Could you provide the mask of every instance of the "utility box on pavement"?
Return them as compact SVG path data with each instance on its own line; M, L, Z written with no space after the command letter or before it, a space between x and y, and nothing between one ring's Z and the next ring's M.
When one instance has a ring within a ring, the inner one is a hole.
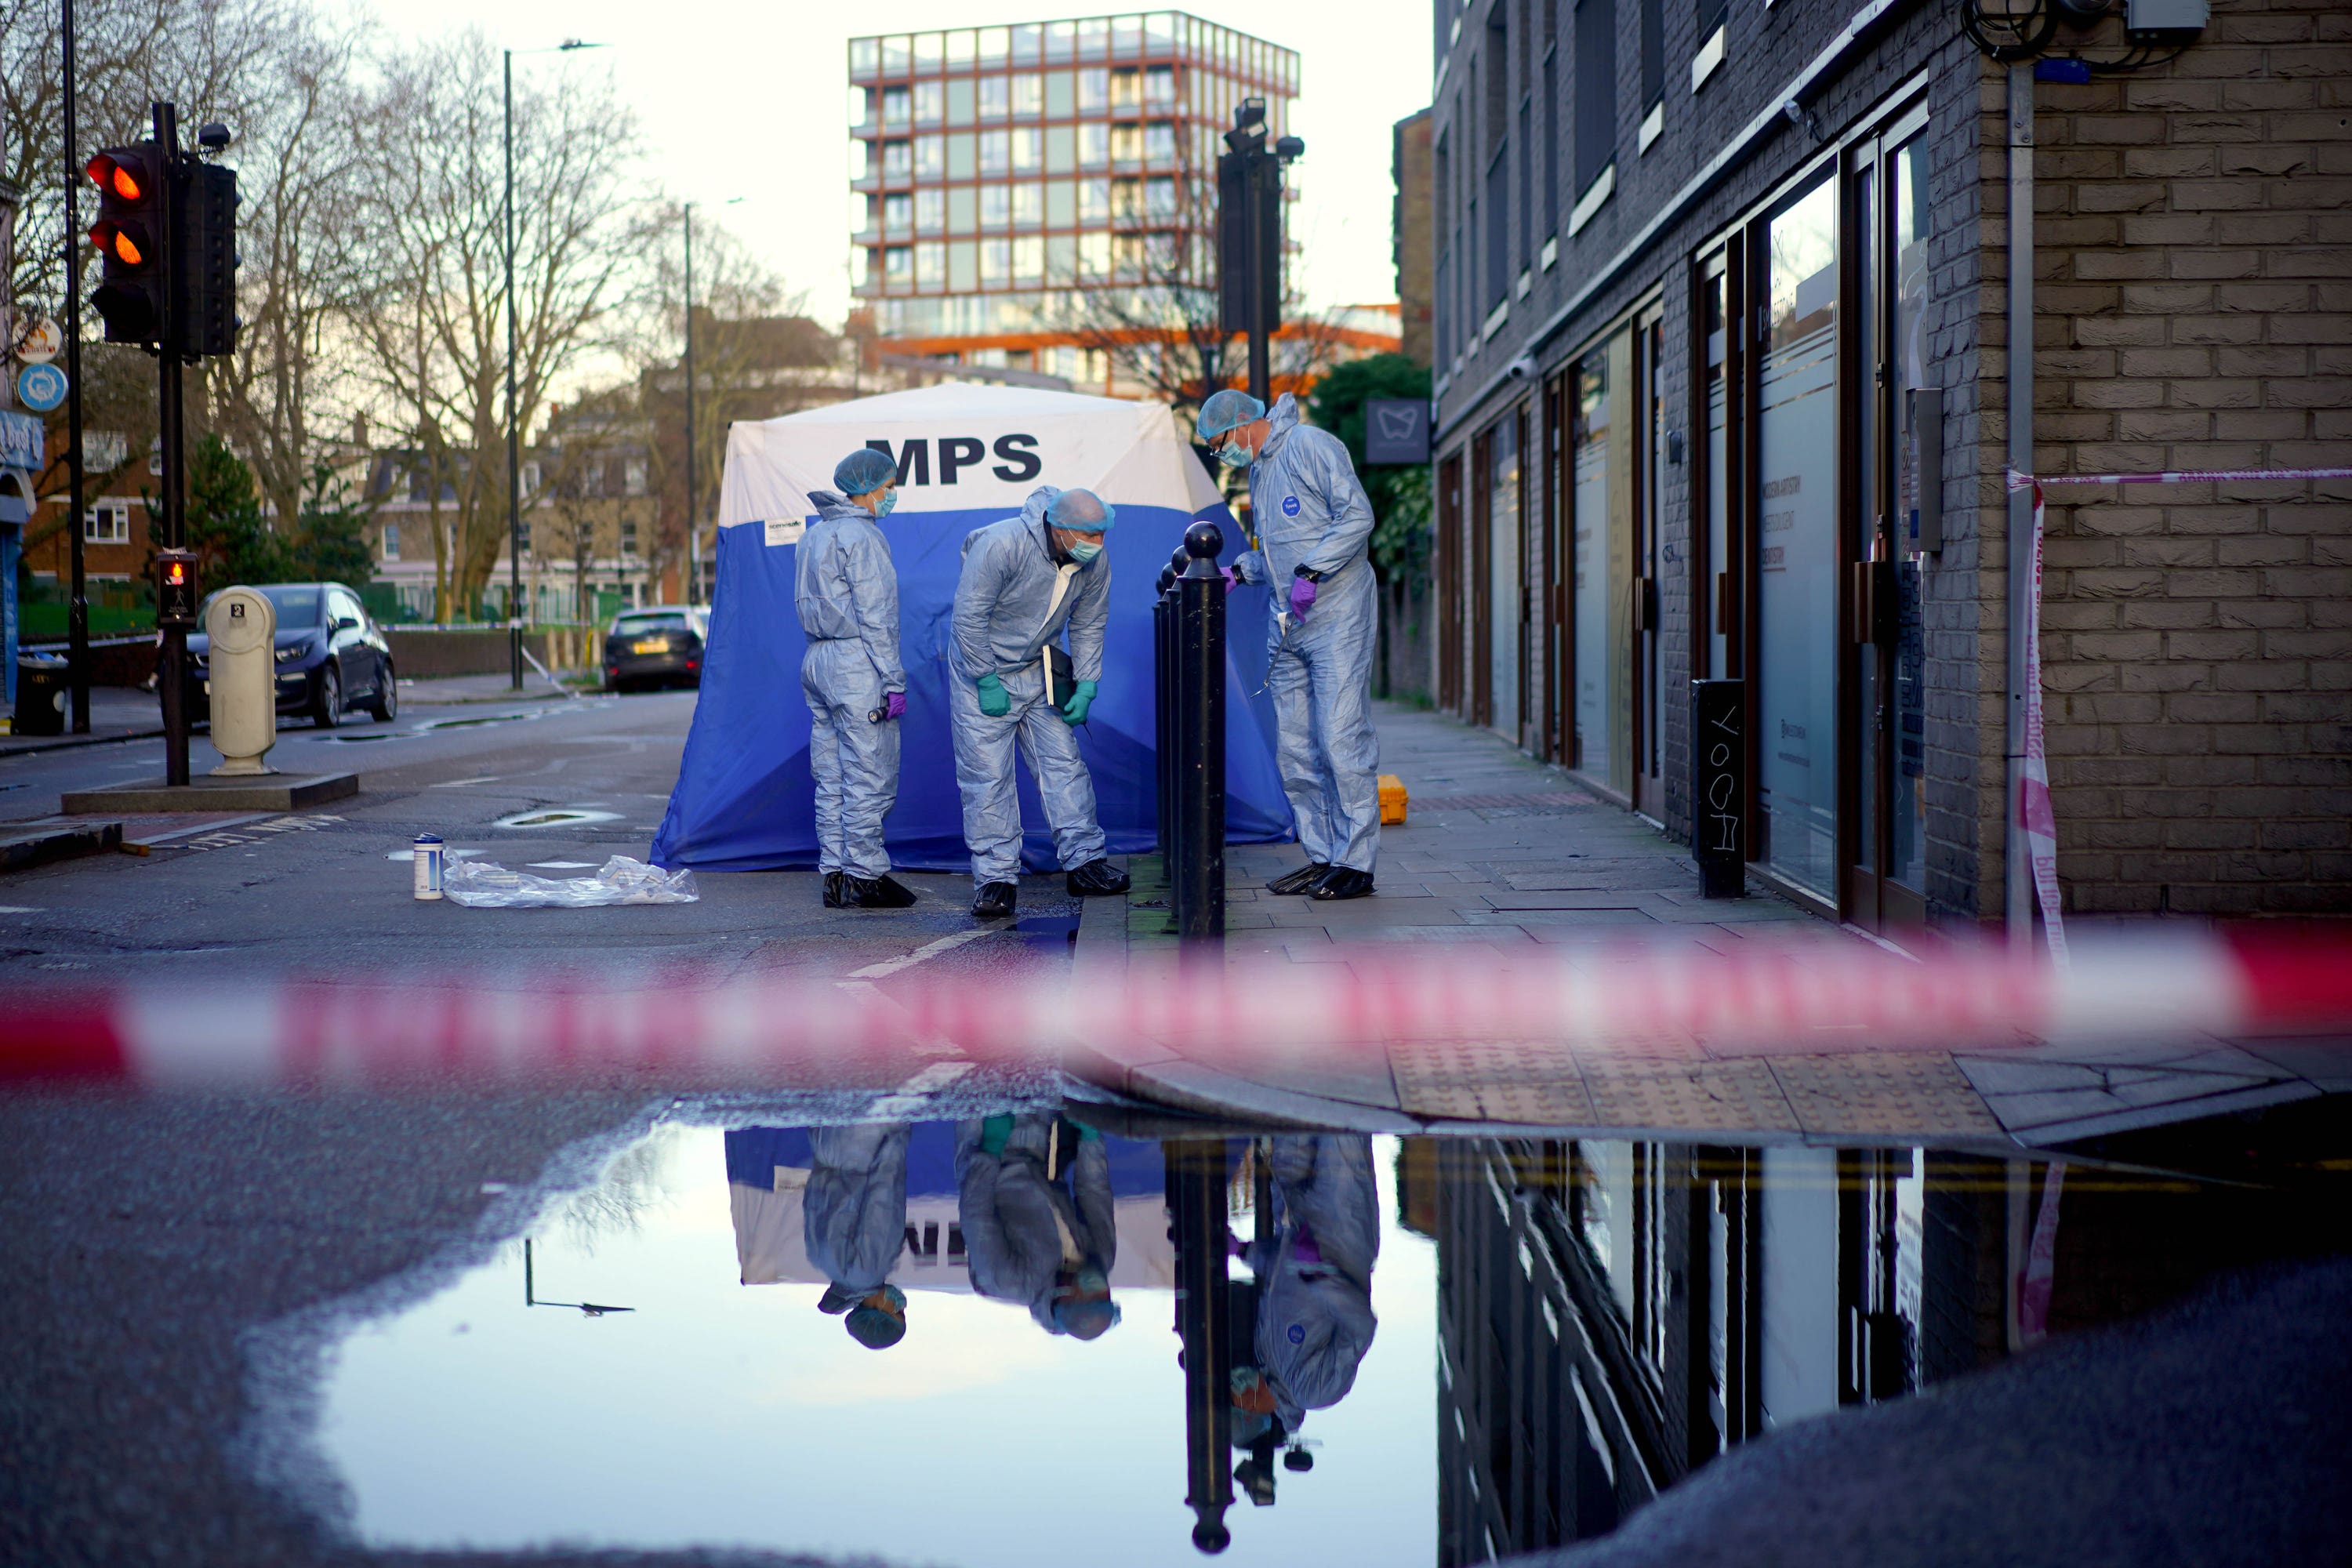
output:
M233 586L218 594L205 613L211 741L225 761L212 771L215 777L271 773L263 759L275 743L275 610L268 596L248 587Z

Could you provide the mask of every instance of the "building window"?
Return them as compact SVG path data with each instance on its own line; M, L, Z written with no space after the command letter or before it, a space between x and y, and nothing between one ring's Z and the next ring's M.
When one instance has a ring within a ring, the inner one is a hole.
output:
M884 89L882 96L882 122L886 128L903 128L910 121L911 100L909 89L902 86Z
M1011 187L1011 215L1013 223L1018 226L1036 226L1044 223L1044 186L1036 184L1021 184Z
M1111 183L1108 178L1089 178L1076 182L1077 195L1076 211L1077 220L1081 225L1108 222L1111 216L1110 194Z
M1036 118L1043 114L1045 107L1045 88L1043 77L1034 73L1017 75L1010 79L1010 106L1013 116L1024 118Z
M1037 128L1024 127L1011 132L1011 166L1013 172L1034 174L1043 169L1043 131Z
M944 98L943 84L936 80L916 83L913 89L913 119L917 124L938 124L944 119Z
M1145 183L1145 211L1147 217L1156 220L1170 220L1175 217L1177 211L1176 181L1168 177L1152 178Z
M978 171L982 175L1007 174L1010 164L1010 137L1007 132L999 130L980 132L978 143Z
M536 494L541 487L541 467L536 460L529 460L520 465L520 487L525 494Z
M914 219L914 198L908 194L894 194L887 196L883 203L883 222L885 229L892 233L902 233L912 226Z
M1111 181L1111 216L1115 221L1132 222L1141 216L1142 181L1128 178Z
M380 536L381 545L381 558L386 562L396 562L400 560L400 527L396 521L386 521L382 525Z
M885 278L892 282L904 281L912 276L912 247L908 246L893 246L885 249Z
M1009 80L1003 77L986 77L980 79L978 85L979 112L982 119L1001 119L1006 117L1009 108Z
M971 78L953 79L946 83L945 119L948 125L961 127L972 125L976 117L975 83Z
M1010 281L1012 271L1012 242L1008 239L989 239L980 243L980 281L983 284L1003 284Z
M1110 71L1108 84L1110 103L1115 110L1139 107L1142 100L1142 72L1131 67Z
M1575 164L1577 191L1585 192L1613 160L1616 128L1616 36L1615 0L1579 0L1576 12L1575 66Z
M1078 236L1078 267L1082 276L1097 279L1108 277L1110 271L1110 234L1098 230Z
M1175 128L1171 121L1152 121L1145 127L1144 155L1151 163L1161 163L1173 162L1176 155Z
M912 151L909 142L903 140L896 140L883 142L883 171L886 178L895 182L907 180L910 176L912 168Z
M85 521L84 538L86 542L104 544L127 544L130 541L130 510L131 503L127 500L101 500L92 507Z
M1078 126L1078 163L1080 168L1100 168L1108 164L1110 153L1110 127L1103 123L1088 123Z
M1013 240L1012 271L1017 281L1034 283L1042 280L1045 271L1045 253L1043 237L1030 236Z
M638 523L634 518L624 518L619 523L619 542L621 552L625 556L635 556L638 552Z
M1000 228L1007 226L1011 220L1011 190L1005 185L990 185L980 188L980 224L984 228Z
M646 458L631 457L624 461L624 494L630 497L643 497L647 493L648 468Z
M921 287L937 287L944 284L946 272L945 246L940 241L924 241L915 245L915 268L917 284Z
M914 138L914 171L917 176L925 179L939 179L944 172L944 139L941 135L932 134Z
M1146 73L1144 96L1146 104L1155 107L1172 107L1176 104L1175 75L1173 67L1151 67Z
M938 233L946 227L945 193L940 189L930 188L917 191L914 195L915 225L919 232Z
M1077 110L1082 113L1104 111L1109 107L1109 74L1107 69L1090 68L1077 71Z

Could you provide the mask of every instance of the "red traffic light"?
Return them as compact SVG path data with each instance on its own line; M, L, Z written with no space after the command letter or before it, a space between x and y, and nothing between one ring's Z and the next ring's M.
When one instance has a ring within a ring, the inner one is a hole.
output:
M130 267L143 267L148 259L146 238L135 226L122 224L110 220L101 220L89 230L89 240L110 259L118 260Z
M143 170L135 164L102 152L91 157L86 167L86 174L101 188L127 201L137 202L145 199L147 194Z
M188 581L189 565L185 561L173 560L164 562L163 574L163 584L168 587L184 586Z

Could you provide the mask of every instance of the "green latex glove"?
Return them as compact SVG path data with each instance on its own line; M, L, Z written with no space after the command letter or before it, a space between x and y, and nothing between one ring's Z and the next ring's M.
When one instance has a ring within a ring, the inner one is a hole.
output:
M992 673L979 678L976 683L980 710L985 717L1004 717L1010 711L1010 699L997 676Z
M992 1156L1002 1154L1013 1127L1013 1118L1008 1114L996 1114L984 1119L982 1131L981 1146L983 1152Z
M1093 681L1079 681L1076 686L1071 699L1063 715L1067 723L1075 725L1085 721L1097 690L1097 683Z

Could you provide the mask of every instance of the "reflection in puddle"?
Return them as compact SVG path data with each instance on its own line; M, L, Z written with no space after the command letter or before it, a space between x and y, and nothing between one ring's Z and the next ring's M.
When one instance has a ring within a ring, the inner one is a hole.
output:
M1085 1556L1177 1564L1206 1550L1261 1563L1474 1563L1602 1534L1714 1456L1796 1421L1890 1398L1999 1363L2044 1335L2141 1315L2221 1269L2310 1246L2309 1208L2263 1189L1933 1151L1727 1147L1561 1139L1376 1139L1339 1132L1142 1141L1089 1125L1101 1112L1074 1106L957 1121L657 1129L485 1265L341 1343L321 1402L320 1441L345 1487L359 1537L378 1547L739 1546L911 1562L1027 1564L1083 1542Z

